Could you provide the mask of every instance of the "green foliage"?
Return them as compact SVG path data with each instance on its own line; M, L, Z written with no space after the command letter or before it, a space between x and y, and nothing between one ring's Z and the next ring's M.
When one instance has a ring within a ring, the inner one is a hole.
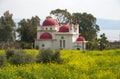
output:
M88 41L86 44L86 49L89 50L98 50L98 41L94 40L96 41L91 42L93 41Z
M38 44L37 46L36 44L35 49L37 49L38 51L39 48Z
M106 48L107 46L108 48L108 42L107 38L104 33L102 35L101 33L99 40L98 38L99 44L99 49L102 50Z
M16 50L13 52L15 52L13 56L12 56L10 60L12 64L18 65L21 64L25 64L34 63L35 62L35 58L32 54L28 54L21 50Z
M111 49L109 44L109 40L108 42L107 38L104 33L100 35L100 38L97 38L93 41L91 41L87 42L86 46L87 50L98 50Z
M37 27L39 24L40 19L39 18L38 16L34 16L36 17L32 17L31 19L23 19L18 23L19 27L17 30L17 31L19 34L19 35L21 42L33 43L35 38L37 34Z
M73 13L72 16L72 20L73 22L77 22L79 25L79 32L84 36L86 40L90 41L95 40L95 39L97 36L97 32L100 30L98 25L96 23L96 19L92 14L82 13L83 14L79 13Z
M52 50L48 49L44 50L46 49L41 50L41 51L38 55L36 59L37 63L38 62L46 63L51 61L52 60L53 52Z
M53 56L52 59L53 62L62 63L63 61L60 56L60 50L57 49L57 51L56 49Z
M32 17L31 19L22 19L18 24L19 26L17 30L18 33L20 38L20 44L22 48L27 48L28 49L33 47L33 44L35 40L37 33L37 26L39 26L39 24L40 20L38 16L34 16L36 17Z
M31 47L31 43L23 42L21 42L20 45L21 48L24 49L31 49L32 45Z
M55 18L58 22L59 23L63 23L61 24L66 23L70 22L71 18L71 14L67 11L67 9L64 10L58 9L54 10L53 10L49 13L55 16Z
M3 67L7 65L7 62L5 54L0 54L0 67Z
M14 51L16 50L13 49L10 49L6 50L6 58L9 59L14 55Z
M53 52L52 50L48 49L45 49L41 50L41 51L36 58L37 63L38 62L47 63L54 62L61 63L62 61L60 57L60 52L58 51Z
M15 40L15 29L14 28L15 24L12 18L12 14L9 13L9 11L6 11L3 16L0 17L0 42L12 41Z

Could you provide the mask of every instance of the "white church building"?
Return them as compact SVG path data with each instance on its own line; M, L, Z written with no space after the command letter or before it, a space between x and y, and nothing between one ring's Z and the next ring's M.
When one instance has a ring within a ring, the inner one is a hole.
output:
M84 37L80 35L79 34L79 28L78 24L62 24L60 25L56 20L51 17L47 17L45 21L43 21L43 24L37 27L37 36L35 40L35 47L39 47L37 48L41 49L45 48L44 49L48 48L53 49L70 49L85 50L86 48L86 42Z

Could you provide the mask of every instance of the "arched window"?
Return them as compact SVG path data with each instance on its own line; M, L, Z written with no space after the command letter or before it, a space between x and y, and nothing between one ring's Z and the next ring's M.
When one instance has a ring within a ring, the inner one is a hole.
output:
M62 48L62 40L60 40L60 48Z
M60 42L60 48L65 48L65 44L66 46L64 38L62 35Z
M77 48L77 50L80 50L80 48Z
M63 40L63 48L65 48L65 40Z
M62 39L64 39L63 35L61 38Z

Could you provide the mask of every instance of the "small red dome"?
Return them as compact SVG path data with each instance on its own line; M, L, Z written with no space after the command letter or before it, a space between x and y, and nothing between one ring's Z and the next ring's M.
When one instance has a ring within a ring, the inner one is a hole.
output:
M47 33L43 33L40 37L40 39L52 39L52 35L51 34L46 32Z
M83 36L79 36L76 40L77 41L85 41L85 38Z
M69 26L67 25L63 25L65 26L61 26L59 29L59 32L69 32Z
M42 26L48 26L59 25L57 21L51 17L47 17L45 21L43 22Z

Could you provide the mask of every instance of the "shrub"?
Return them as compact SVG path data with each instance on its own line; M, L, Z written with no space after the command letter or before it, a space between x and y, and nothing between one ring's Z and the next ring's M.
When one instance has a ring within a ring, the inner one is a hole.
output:
M53 62L62 63L63 60L60 58L60 50L55 50L55 52L52 58L52 60Z
M36 58L36 62L37 62L40 63L38 62L46 63L51 61L53 54L51 50L49 49L43 50L45 49L41 50L41 51Z
M28 54L21 50L16 50L14 54L11 58L11 63L14 64L18 65L21 64L26 64L33 63L35 61L35 57L31 54Z
M60 54L61 53L57 51L53 52L52 50L48 49L45 49L41 50L41 51L36 58L36 62L40 63L39 62L45 63L54 62L60 63L61 61Z
M25 60L26 64L35 63L35 56L32 54L26 54L25 57L26 55Z
M9 58L12 57L14 55L14 51L16 51L12 49L8 49L7 51L6 49L6 55L7 59L11 59Z
M39 49L39 46L37 45L34 47L37 49Z
M0 54L0 67L2 67L6 66L7 63L5 54Z
M24 49L31 49L32 45L31 43L23 42L21 42L20 45L21 48Z

